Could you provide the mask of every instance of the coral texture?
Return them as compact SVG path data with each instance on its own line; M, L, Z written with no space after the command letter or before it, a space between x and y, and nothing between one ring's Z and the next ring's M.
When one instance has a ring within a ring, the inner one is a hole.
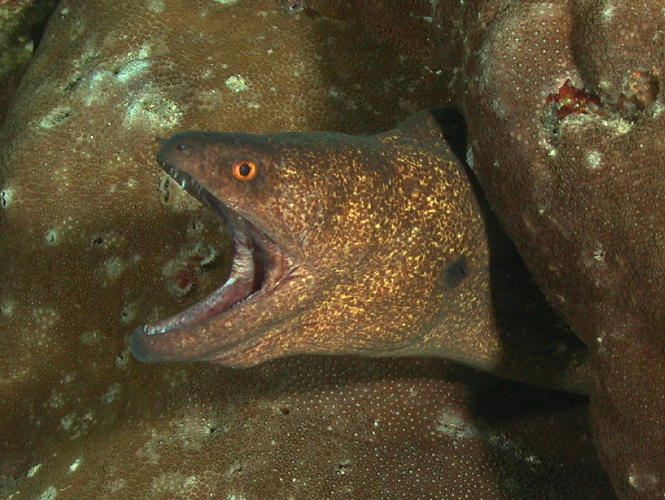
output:
M665 164L665 119L661 77L663 73L665 22L661 5L647 1L498 2L490 2L479 9L481 24L469 18L467 29L468 58L465 62L469 85L464 107L469 125L470 159L496 213L500 217L544 292L590 349L595 373L591 402L591 421L600 455L617 492L624 498L661 498L665 492L665 319L663 311L665 270Z
M2 123L6 109L14 94L20 77L25 71L31 59L35 45L38 41L47 17L54 7L56 0L0 0L0 124Z

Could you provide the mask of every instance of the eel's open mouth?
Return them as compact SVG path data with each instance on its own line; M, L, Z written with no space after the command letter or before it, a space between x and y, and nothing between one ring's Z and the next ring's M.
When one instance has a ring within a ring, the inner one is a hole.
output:
M155 352L145 341L147 336L158 336L193 327L204 325L212 319L216 319L271 294L284 282L293 277L295 266L290 258L270 237L222 203L189 174L165 162L161 162L160 166L182 187L198 199L217 215L225 219L233 236L234 250L230 273L226 281L217 289L202 300L179 313L163 320L142 326L132 333L132 350L136 356L145 361L151 361L175 359L203 359L208 354L231 348L246 339L230 334L227 345L200 346L204 353L195 348L192 353L182 352Z

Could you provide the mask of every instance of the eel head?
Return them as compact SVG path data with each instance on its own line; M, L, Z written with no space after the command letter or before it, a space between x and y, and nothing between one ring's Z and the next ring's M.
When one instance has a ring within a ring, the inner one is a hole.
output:
M429 151L423 142L423 128L437 128L430 115L424 115L402 128L378 136L359 137L327 132L292 132L261 135L193 131L176 134L162 144L157 159L160 166L177 182L225 221L233 236L234 252L229 278L210 295L177 315L139 328L132 333L131 351L143 361L204 360L231 366L250 366L281 356L305 353L383 355L416 354L423 328L441 313L441 297L442 269L460 257L441 249L447 237L463 238L467 227L481 227L467 222L474 203L461 168L453 162L446 147ZM446 144L437 131L436 144ZM448 197L451 185L458 191ZM441 217L450 212L461 217Z

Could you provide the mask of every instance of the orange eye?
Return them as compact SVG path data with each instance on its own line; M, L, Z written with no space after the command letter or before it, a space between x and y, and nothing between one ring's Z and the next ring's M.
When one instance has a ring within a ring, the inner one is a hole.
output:
M257 172L257 168L256 164L252 161L244 160L236 161L233 165L233 175L237 180L244 181L248 181L252 179L256 176Z

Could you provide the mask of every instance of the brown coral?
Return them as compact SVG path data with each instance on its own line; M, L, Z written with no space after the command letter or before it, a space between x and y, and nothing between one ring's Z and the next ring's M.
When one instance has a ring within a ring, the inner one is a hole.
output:
M55 0L1 0L0 5L0 124L2 124L6 110L15 92L19 79L26 69L38 42L46 19L55 6Z
M493 206L505 224L542 289L592 351L596 373L591 401L592 422L600 453L618 493L625 498L652 498L665 492L665 398L665 357L663 305L664 256L665 182L663 164L663 105L659 79L663 63L662 43L665 24L660 7L651 2L596 2L591 10L586 1L554 2L501 2L500 12L484 26L469 24L468 95L464 102L470 126L470 157ZM568 78L577 89L585 88L599 96L600 113L565 113L556 129L541 118L545 101Z

